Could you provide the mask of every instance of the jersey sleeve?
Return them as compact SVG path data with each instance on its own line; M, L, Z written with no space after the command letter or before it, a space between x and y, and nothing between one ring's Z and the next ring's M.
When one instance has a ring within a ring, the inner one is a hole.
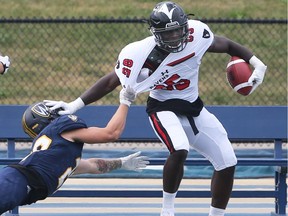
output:
M152 37L148 37L141 41L139 41L129 44L125 47L123 48L118 57L118 59L117 63L115 67L115 71L123 87L131 86L138 94L139 92L137 90L139 83L137 80L144 63L147 57L151 51L155 46L155 42L153 38Z
M87 128L87 125L84 120L83 120L77 116L73 115L65 115L60 117L56 120L58 121L56 125L57 125L58 129L57 130L59 134L64 133L62 132L74 130L76 129Z
M202 57L211 45L212 44L214 39L214 35L208 25L200 21L194 20L189 20L189 28L193 29L193 34L195 45L194 43L194 48L199 56Z

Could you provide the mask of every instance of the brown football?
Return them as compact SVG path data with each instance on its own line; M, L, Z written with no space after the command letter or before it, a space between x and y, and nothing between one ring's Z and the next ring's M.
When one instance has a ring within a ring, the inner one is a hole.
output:
M229 61L227 65L226 72L227 79L230 85L235 91L244 96L249 95L252 89L252 84L247 82L252 73L252 71L248 63L246 62L242 59L236 56L232 56Z

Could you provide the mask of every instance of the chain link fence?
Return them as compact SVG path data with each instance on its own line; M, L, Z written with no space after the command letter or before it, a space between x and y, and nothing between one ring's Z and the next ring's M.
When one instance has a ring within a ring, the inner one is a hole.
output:
M11 56L11 65L9 73L0 78L0 104L29 104L46 99L70 101L78 97L102 76L113 70L119 53L123 47L129 43L142 39L150 35L147 24L140 19L82 19L0 19L0 53ZM206 105L287 105L287 20L238 20L208 19L203 21L208 24L212 31L218 35L223 35L248 47L262 60L269 66L264 82L252 95L244 97L236 93L230 88L226 79L225 70L230 57L226 54L216 54L208 53L204 56L200 70L200 78L199 82L200 94ZM94 103L100 105L118 104L118 91L115 91ZM144 106L147 96L147 92L138 97L136 104Z

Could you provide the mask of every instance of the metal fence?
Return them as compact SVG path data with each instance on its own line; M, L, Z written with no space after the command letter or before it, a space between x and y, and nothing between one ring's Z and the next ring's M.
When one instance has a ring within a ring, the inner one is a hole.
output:
M4 76L0 77L0 104L29 104L46 99L70 101L76 98L101 77L105 74L113 70L118 55L122 48L129 43L142 39L150 35L147 24L140 19L38 19L0 19L0 51L11 57L11 67L9 73ZM245 97L236 93L230 88L226 79L225 70L230 57L226 54L214 54L208 53L204 56L200 70L200 79L199 84L200 94L206 105L287 105L287 20L240 20L208 19L203 21L208 24L212 31L216 34L228 37L248 47L262 60L269 66L264 82L252 95ZM99 100L96 104L118 104L118 90ZM137 99L136 104L143 105L146 101L146 92Z

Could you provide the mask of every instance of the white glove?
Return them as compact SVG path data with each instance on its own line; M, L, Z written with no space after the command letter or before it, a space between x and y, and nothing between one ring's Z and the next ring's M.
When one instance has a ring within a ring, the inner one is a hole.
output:
M150 162L147 160L150 159L146 156L139 156L141 153L141 151L131 154L125 157L120 158L121 162L122 162L122 166L121 168L123 169L137 171L142 171L141 169L145 168Z
M4 71L5 72L1 73L0 74L5 75L3 74L7 73L8 70L10 65L10 60L8 56L3 56L5 57L1 56L0 57L0 61L3 65L4 69Z
M122 91L121 89L119 96L121 105L122 104L127 104L125 105L130 106L132 102L136 99L136 93L134 89L129 86L126 88L122 88Z
M254 68L254 70L252 74L248 80L248 83L252 85L252 89L250 93L248 94L251 94L263 81L267 67L262 61L255 56L252 56L249 62Z
M78 110L84 107L85 105L82 99L80 97L75 100L69 103L63 102L64 101L59 101L45 100L43 101L46 106L48 106L50 110L57 110L59 109L58 113L59 115L72 114L76 112Z

